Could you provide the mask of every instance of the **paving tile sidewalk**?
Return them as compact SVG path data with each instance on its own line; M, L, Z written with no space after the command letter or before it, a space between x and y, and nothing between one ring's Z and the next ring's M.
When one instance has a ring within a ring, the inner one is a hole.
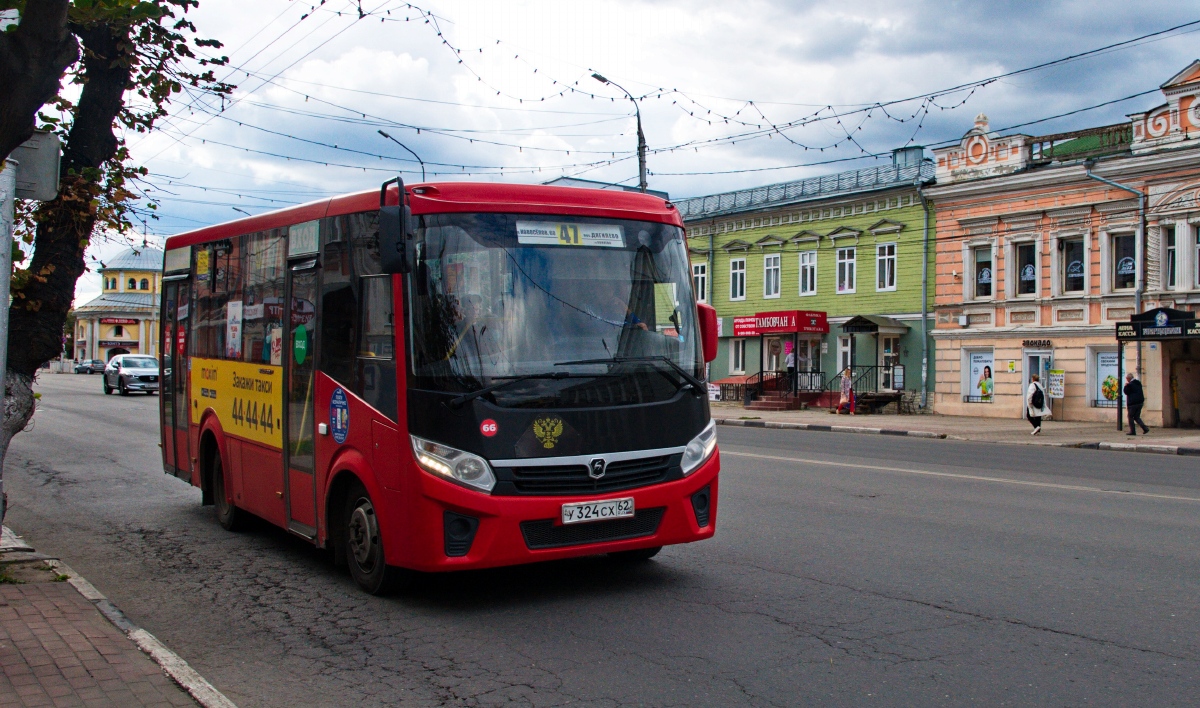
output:
M0 527L0 708L15 706L202 706L214 708L233 708L233 704L150 634L132 625L126 617L89 583L60 562L36 552L6 527Z
M1031 427L1026 420L935 415L903 415L887 414L865 415L833 415L826 409L813 409L800 411L750 411L735 403L712 403L712 416L719 424L776 427L794 427L823 430L828 426L839 432L861 432L875 434L895 434L1002 443L1069 446L1170 454L1200 455L1200 430L1152 428L1150 435L1132 437L1116 429L1115 420L1105 423L1046 421L1041 435L1030 436Z

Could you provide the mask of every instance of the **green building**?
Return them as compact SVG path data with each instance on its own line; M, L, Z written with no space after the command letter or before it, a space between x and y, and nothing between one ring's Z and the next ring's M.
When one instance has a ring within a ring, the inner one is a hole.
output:
M923 405L933 384L932 317L934 270L934 212L920 190L933 180L934 168L919 146L894 150L891 164L675 202L686 224L697 298L718 310L720 339L718 357L710 364L709 381L720 383L727 396L740 384L792 390L811 401L822 391L839 390L839 373L853 366L856 390L890 394L908 408ZM789 363L794 363L799 375L783 379Z

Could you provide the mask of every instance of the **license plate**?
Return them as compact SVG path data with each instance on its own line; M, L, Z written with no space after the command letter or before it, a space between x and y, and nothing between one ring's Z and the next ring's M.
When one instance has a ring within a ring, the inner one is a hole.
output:
M635 510L633 497L600 501L563 504L561 512L561 518L564 525L569 524L589 522L634 516Z

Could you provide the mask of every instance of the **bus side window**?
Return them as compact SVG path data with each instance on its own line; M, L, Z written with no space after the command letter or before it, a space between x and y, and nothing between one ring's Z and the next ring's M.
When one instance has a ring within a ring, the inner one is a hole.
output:
M367 402L393 420L397 417L396 382L394 351L394 325L391 275L362 278L361 323L359 329L361 333L354 384L355 392Z

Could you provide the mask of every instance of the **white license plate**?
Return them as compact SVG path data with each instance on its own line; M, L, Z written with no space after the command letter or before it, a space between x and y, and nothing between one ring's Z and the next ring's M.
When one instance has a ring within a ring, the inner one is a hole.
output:
M561 512L562 524L568 524L589 522L634 516L635 510L633 497L600 501L563 504Z

